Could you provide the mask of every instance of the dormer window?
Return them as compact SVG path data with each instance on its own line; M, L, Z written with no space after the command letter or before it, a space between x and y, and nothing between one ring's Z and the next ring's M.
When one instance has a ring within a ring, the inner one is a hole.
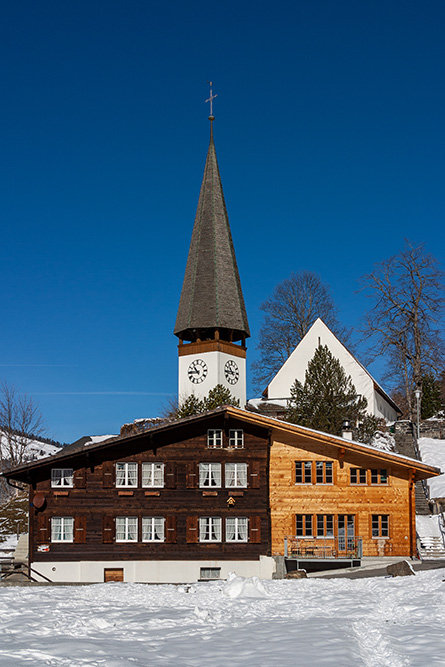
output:
M53 468L51 471L51 487L73 487L73 468Z
M117 462L116 465L116 487L137 487L137 462Z

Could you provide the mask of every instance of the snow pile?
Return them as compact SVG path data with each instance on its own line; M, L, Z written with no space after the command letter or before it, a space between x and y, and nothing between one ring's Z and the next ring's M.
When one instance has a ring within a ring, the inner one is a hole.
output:
M445 440L429 438L419 438L418 443L422 461L427 464L440 468L444 473L445 469ZM445 475L442 474L441 476L433 478L427 479L431 499L438 498L445 498Z
M223 594L232 599L239 598L239 597L256 598L267 597L267 592L261 580L255 576L249 578L245 578L238 576L234 573L230 573L228 577L227 582L223 589Z
M19 667L23 665L65 667L144 667L148 665L172 667L228 667L281 667L285 665L303 667L422 667L444 665L445 635L443 631L445 579L443 569L417 573L415 577L348 579L316 579L268 581L260 582L268 594L266 598L229 597L223 593L224 581L199 583L189 586L129 584L102 584L83 586L0 587L0 667Z
M439 525L439 515L416 515L416 531L420 538L434 537L442 537Z
M393 436L388 432L376 431L372 437L370 445L380 450L391 452L395 451L395 440Z

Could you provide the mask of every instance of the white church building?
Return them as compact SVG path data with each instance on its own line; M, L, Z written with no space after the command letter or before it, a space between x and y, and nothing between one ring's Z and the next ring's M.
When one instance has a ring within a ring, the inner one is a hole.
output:
M326 345L330 351L340 362L346 374L350 376L359 396L367 398L367 412L378 418L382 418L388 421L395 421L401 413L399 408L367 370L348 350L338 339L322 320L318 318L271 381L263 394L264 399L254 399L249 401L250 408L262 410L268 405L267 413L274 411L272 406L276 406L277 415L284 410L291 395L289 390L297 378L304 385L306 370L309 362L313 357L317 347Z

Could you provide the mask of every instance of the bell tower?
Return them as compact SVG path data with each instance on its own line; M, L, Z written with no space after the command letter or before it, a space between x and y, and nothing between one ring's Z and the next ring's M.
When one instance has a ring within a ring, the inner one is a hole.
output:
M210 88L210 140L191 241L174 332L179 339L179 381L178 394L180 403L191 394L203 399L217 384L224 385L240 402L240 407L244 407L246 402L246 340L250 335L246 312L217 160L213 136L213 123L212 102L214 97Z

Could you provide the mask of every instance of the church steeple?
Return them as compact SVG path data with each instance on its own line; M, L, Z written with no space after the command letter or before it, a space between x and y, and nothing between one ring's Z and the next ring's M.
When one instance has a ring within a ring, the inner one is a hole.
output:
M174 332L179 339L178 351L179 357L179 403L192 394L200 398L206 396L217 384L221 384L230 390L231 394L239 399L242 408L246 403L246 352L245 341L250 335L246 312L217 160L213 136L213 114L211 106L210 125L210 140L191 241ZM214 98L211 89L210 100L211 105Z
M215 332L224 341L244 341L250 335L245 306L219 171L213 137L213 116L210 116L210 140L195 220L178 311L174 332L181 340L194 342L198 339L215 338Z

